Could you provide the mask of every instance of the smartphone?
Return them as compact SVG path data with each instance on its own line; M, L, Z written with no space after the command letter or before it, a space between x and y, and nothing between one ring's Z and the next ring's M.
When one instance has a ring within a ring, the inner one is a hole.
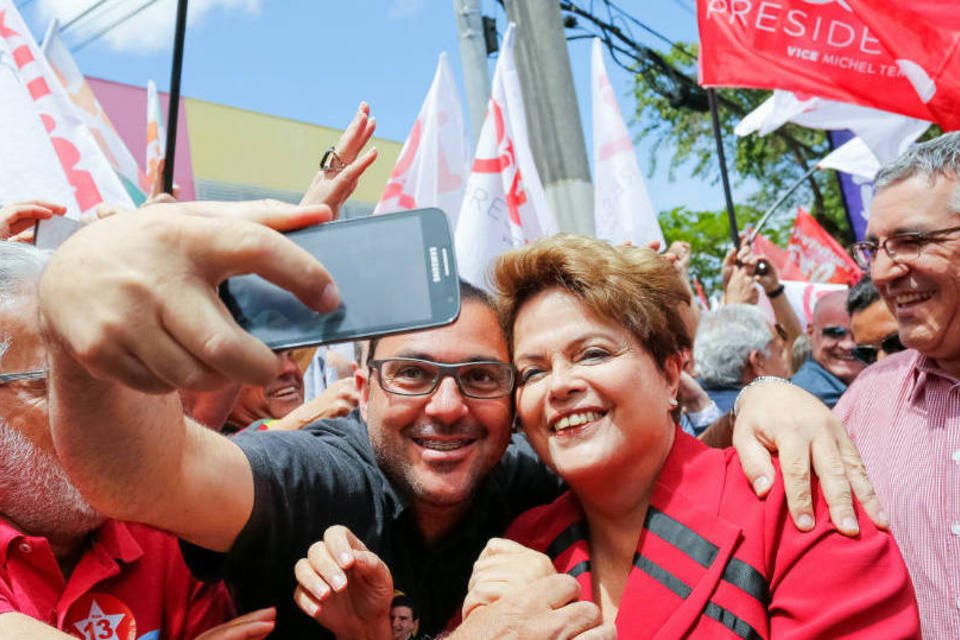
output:
M332 275L340 291L341 305L330 313L321 314L306 306L290 293L256 275L246 275L230 278L220 285L220 297L240 326L275 350L353 340L435 327L451 323L458 317L460 308L459 281L451 236L445 213L438 209L422 209L328 223L288 233L287 237L316 257Z
M82 226L82 224L76 220L62 216L54 216L48 219L37 220L34 227L34 245L42 249L54 250Z

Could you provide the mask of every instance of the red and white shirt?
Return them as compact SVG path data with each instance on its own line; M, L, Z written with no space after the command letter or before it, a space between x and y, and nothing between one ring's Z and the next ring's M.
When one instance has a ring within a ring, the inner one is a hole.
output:
M24 534L0 519L0 613L19 612L85 640L191 640L204 631L229 619L233 614L233 607L228 593L222 583L202 583L192 578L181 556L177 539L170 534L142 525L109 520L92 534L90 543L69 578L65 580L47 539Z
M915 588L925 638L960 638L960 381L943 371L934 360L911 349L888 357L863 371L839 401L834 410L846 427L864 459L868 474L891 523L891 531L902 553Z

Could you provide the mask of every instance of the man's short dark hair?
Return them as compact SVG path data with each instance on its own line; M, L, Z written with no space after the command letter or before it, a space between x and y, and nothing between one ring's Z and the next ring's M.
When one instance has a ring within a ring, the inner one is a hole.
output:
M469 301L479 302L488 308L496 314L499 312L495 298L485 291L460 278L459 285L461 301L461 305ZM374 357L379 338L372 338L369 342L369 346L367 351L366 364L369 366Z
M879 294L872 282L870 275L865 275L860 281L849 290L846 306L848 314L852 316L856 312L860 312L865 310L880 298Z
M410 609L412 618L414 621L419 620L419 613L412 598L405 594L398 594L393 599L391 603L391 610L395 607L406 607Z

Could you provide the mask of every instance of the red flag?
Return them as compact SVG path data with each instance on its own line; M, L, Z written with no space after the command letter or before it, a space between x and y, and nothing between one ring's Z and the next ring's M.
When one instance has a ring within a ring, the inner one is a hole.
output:
M912 0L908 2L891 2L887 0L848 0L853 10L879 39L883 47L896 59L897 64L940 125L947 130L960 129L960 33L960 11L955 3L938 0Z
M960 32L909 21L914 18L935 18L932 8L938 5L941 12L956 11L946 3L920 2L928 13L921 17L915 7L878 0L781 0L774 2L755 0L698 0L698 20L701 44L700 83L705 86L731 86L784 89L900 113L924 120L935 120L945 128L960 128L960 109L955 108L960 80L955 72L960 60L956 45ZM953 78L947 78L952 59ZM955 23L957 18L950 18L945 24Z
M852 284L860 279L862 272L838 242L817 223L815 219L802 208L799 208L793 232L788 245L788 251L791 262L795 263L804 275L804 279L812 282L846 284Z
M798 266L798 265L791 261L788 251L780 248L761 234L758 233L754 239L753 244L753 251L756 255L765 257L777 270L779 279L784 280L804 281L808 279Z

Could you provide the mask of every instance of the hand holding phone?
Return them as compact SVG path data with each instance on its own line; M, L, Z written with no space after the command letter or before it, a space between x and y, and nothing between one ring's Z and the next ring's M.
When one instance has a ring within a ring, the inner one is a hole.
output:
M320 314L304 305L290 293L255 275L245 275L228 279L220 288L221 298L239 325L274 350L352 340L434 327L453 322L460 312L459 282L450 234L445 214L437 208L412 211L328 223L288 233L287 237L322 262L337 284L341 298L341 305L331 313Z

